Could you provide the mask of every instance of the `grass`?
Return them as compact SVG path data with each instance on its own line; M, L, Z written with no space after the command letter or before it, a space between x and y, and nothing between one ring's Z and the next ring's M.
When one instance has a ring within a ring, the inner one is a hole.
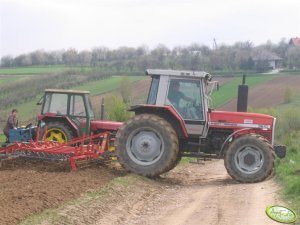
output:
M215 91L212 93L211 100L212 98L211 104L212 102L211 107L214 108L218 108L224 105L229 101L235 97L237 96L238 90L238 85L241 84L241 77L232 80L226 83L220 87L219 91ZM271 80L276 76L266 75L259 75L261 76L256 75L254 76L248 76L247 79L246 83L248 84L249 88L254 87L257 85L262 84L267 81Z
M0 86L2 85L6 85L14 82L22 80L28 78L25 76L18 76L16 77L0 77Z
M300 132L291 132L283 137L284 143L288 144L287 153L286 158L276 161L276 171L277 179L283 188L282 192L283 196L288 202L298 215L300 215L300 146ZM297 224L300 224L299 220Z
M278 120L276 128L276 142L287 146L287 153L285 159L276 159L275 169L276 171L276 178L277 182L281 185L282 189L281 193L284 199L295 212L300 216L300 106L299 94L295 95L290 103L280 105L275 108L271 109L266 109L254 110L260 112L270 112L271 114L276 116ZM295 224L300 224L300 220Z
M56 65L54 66L50 66L32 67L28 67L8 68L0 68L0 75L2 74L9 75L36 74L43 74L56 73L60 73L68 71L82 72L85 71L90 71L93 69L90 67L77 67L79 66L73 67L61 65Z
M123 76L114 76L112 77L104 80L94 81L89 82L81 86L73 87L76 88L78 90L88 90L90 91L92 95L101 94L119 88L123 78L125 77ZM145 79L147 77L143 76L128 76L128 80L129 78L130 82L133 82Z

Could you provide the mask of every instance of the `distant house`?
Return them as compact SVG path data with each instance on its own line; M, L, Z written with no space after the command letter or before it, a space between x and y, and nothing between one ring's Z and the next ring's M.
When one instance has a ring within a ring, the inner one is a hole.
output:
M289 42L289 45L292 46L296 46L300 47L300 38L296 37L295 38L291 38Z
M256 67L258 67L260 65L265 65L266 69L273 69L273 70L281 67L283 59L276 54L272 52L264 50L262 51L261 51L256 55L253 57L253 61L254 61Z

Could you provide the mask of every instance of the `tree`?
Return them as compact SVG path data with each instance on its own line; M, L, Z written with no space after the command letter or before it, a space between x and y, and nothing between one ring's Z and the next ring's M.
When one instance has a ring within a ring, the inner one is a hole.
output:
M92 57L92 53L90 51L86 51L85 49L85 51L81 51L78 55L78 60L81 65L87 65L91 63Z
M293 68L300 69L300 47L295 46L291 46L287 51L286 55L287 59L287 62L289 67L295 69Z
M47 57L46 53L42 50L39 50L35 51L31 53L30 54L31 59L32 61L32 65L45 65L46 63Z
M3 56L1 59L1 66L4 67L9 67L13 66L13 57L9 55L5 55L7 56Z
M76 49L72 48L69 49L65 52L64 52L62 56L63 62L64 64L71 65L76 65L74 64L78 63L78 54Z

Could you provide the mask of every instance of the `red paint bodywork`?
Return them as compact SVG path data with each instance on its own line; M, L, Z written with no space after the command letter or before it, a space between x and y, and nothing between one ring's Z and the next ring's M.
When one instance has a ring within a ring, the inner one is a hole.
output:
M253 132L258 133L266 137L270 141L272 141L273 126L275 118L271 116L262 114L252 113L239 112L217 111L210 111L207 116L209 125L209 128L229 129L233 132L246 128L252 128L245 132ZM142 104L135 106L130 110L137 112L142 113L152 112L148 109L156 109L160 111L164 110L170 112L177 121L179 121L180 127L184 136L188 138L188 134L186 129L185 124L182 118L172 106L164 105L165 106L151 105Z
M249 128L247 131L241 132L237 135L241 135L245 133L258 133L262 135L272 143L275 122L275 118L269 115L260 114L254 113L236 112L220 111L212 111L208 113L208 119L210 123L210 128L229 129L233 130L233 132L237 131L242 129Z
M123 125L124 124L120 122L110 121L100 121L94 120L90 122L90 130L93 132L100 130L105 131L116 131L120 128L119 127ZM38 118L39 121L44 120L48 118L53 118L53 119L57 118L66 120L72 127L76 132L78 137L79 135L79 130L78 128L71 119L66 116L58 116L57 114L53 113L46 113L43 115L39 115ZM86 121L84 120L83 119L80 123L80 127L82 128L86 127Z
M80 133L78 128L70 118L66 116L57 115L56 113L46 113L42 115L39 115L38 117L38 121L45 120L45 117L47 121L47 118L51 118L55 119L57 118L62 119L67 121L74 130L76 133L78 137Z
M90 127L91 131L101 130L110 131L117 131L123 124L122 122L108 121L98 121L94 120L96 121L91 121Z
M130 111L132 111L136 112L140 110L146 110L145 112L147 113L147 111L150 112L150 111L146 109L156 109L159 111L160 111L164 110L169 112L174 116L177 121L179 121L182 132L184 136L184 137L188 137L188 135L184 122L182 118L177 112L174 108L174 107L167 105L162 106L156 105L145 104L141 104L139 105L133 106Z
M248 123L248 124L252 124L269 125L272 127L274 119L274 117L268 115L253 113L238 112L218 111L213 111L209 113L208 114L209 122L220 122L227 123L246 124L252 119L252 123ZM228 126L228 128L236 128L236 126ZM219 127L217 126L210 126L213 127Z

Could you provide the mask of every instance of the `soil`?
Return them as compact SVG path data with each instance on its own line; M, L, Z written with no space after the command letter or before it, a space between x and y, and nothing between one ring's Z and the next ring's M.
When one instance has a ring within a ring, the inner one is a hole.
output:
M69 172L62 169L53 164L48 164L28 162L21 160L11 162L0 170L0 224L16 224L28 216L34 214L39 213L45 209L56 207L60 205L63 202L79 197L81 193L85 192L89 190L101 187L117 176L116 172L107 168L100 166L95 166L92 168L82 169L75 172Z
M284 101L284 94L287 88L291 88L295 94L300 91L300 76L290 75L282 75L255 87L249 89L248 100L248 106L255 108L266 108L276 106ZM237 99L235 98L221 108L221 110L230 111L236 111Z
M197 224L214 225L218 224L227 225L244 225L263 224L267 225L278 224L267 217L265 213L266 207L271 204L283 204L277 193L278 188L275 182L271 179L260 183L250 184L243 184L233 181L226 172L222 160L216 160L212 161L206 161L205 165L191 164L181 164L172 171L154 180L150 180L140 179L132 185L118 189L116 187L103 198L99 198L82 204L68 206L60 210L59 213L63 219L58 222L67 221L62 224L95 224L116 225L133 224L154 225L158 224L171 225L190 225ZM47 219L42 224L51 224Z

